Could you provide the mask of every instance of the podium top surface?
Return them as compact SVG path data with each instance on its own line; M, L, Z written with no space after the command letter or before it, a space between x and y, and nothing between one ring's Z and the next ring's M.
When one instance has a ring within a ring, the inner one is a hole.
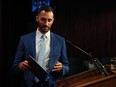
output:
M96 68L91 70L90 70L77 74L67 77L58 81L57 81L56 85L58 86L56 87L90 87L90 85L93 85L94 83L94 85L98 83L102 83L107 82L107 84L110 80L114 81L115 80L114 84L115 83L115 86L116 84L115 81L116 82L116 73L111 72L110 66L108 65L106 66L105 67L108 72L108 76L104 75L105 74L102 75ZM110 86L108 85L108 87L112 87ZM97 87L96 85L95 87ZM105 87L107 87L106 85Z

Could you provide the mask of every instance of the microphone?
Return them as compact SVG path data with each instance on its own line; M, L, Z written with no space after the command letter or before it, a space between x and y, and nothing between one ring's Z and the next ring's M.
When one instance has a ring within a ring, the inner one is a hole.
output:
M93 56L85 51L79 47L73 44L71 41L67 40L65 41L67 42L77 49L81 51L90 57L90 58L96 66L99 71L101 74L106 74L104 75L108 76L108 72L106 70L104 66L97 58L93 58Z

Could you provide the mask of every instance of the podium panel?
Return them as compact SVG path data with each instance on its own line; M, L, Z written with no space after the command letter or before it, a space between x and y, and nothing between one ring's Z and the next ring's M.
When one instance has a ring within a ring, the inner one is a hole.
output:
M86 71L78 74L67 77L63 79L57 81L56 86L57 87L116 87L116 73L113 73L111 70L109 65L106 65L105 67L108 73L108 76L105 75L100 73L96 68L91 70Z

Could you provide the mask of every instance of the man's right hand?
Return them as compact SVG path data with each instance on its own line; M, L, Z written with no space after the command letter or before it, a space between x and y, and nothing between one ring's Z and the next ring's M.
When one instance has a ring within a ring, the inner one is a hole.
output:
M28 69L29 65L28 66L28 61L25 60L25 61L20 62L19 64L19 68L20 70L24 70Z

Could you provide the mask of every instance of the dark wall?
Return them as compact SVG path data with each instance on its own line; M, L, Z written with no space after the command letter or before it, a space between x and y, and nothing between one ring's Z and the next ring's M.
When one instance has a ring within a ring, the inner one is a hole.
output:
M57 3L58 7L58 12L57 16L58 16L60 22L58 23L57 27L61 29L56 29L56 31L65 37L70 40L75 44L80 47L84 49L94 49L97 57L98 55L99 57L103 56L115 56L116 42L115 40L116 36L116 16L116 9L115 4L116 2L110 1L111 0L106 1L102 0L91 0L87 1L83 0L82 1L80 0L76 2L74 0L73 2L69 0L68 1L64 0L63 0L61 4L61 2ZM70 51L73 53L75 53L71 51L73 50ZM60 30L62 29L63 31Z
M2 37L2 30L1 32L2 26L2 13L1 4L1 0L0 1L0 48L2 48L2 41L1 43ZM2 56L2 49L0 49L0 70L2 70L2 58L1 60ZM0 76L1 78L2 76L2 71L0 71ZM1 81L2 83L2 79L0 78L0 83ZM1 83L0 84L1 87Z
M2 72L2 76L3 80L2 78L3 87L13 86L12 83L15 84L15 81L13 82L13 76L12 73L11 68L12 64L15 54L18 43L20 36L21 35L22 35L29 32L33 30L29 30L28 25L30 22L30 21L34 22L30 19L32 19L31 14L32 16L31 11L31 0L18 0L20 1L12 0L2 0L2 29L0 29L1 34L0 34L2 37L1 41L2 45L1 44L2 54L2 68L4 69L0 70L1 74ZM14 87L16 87L15 85Z

